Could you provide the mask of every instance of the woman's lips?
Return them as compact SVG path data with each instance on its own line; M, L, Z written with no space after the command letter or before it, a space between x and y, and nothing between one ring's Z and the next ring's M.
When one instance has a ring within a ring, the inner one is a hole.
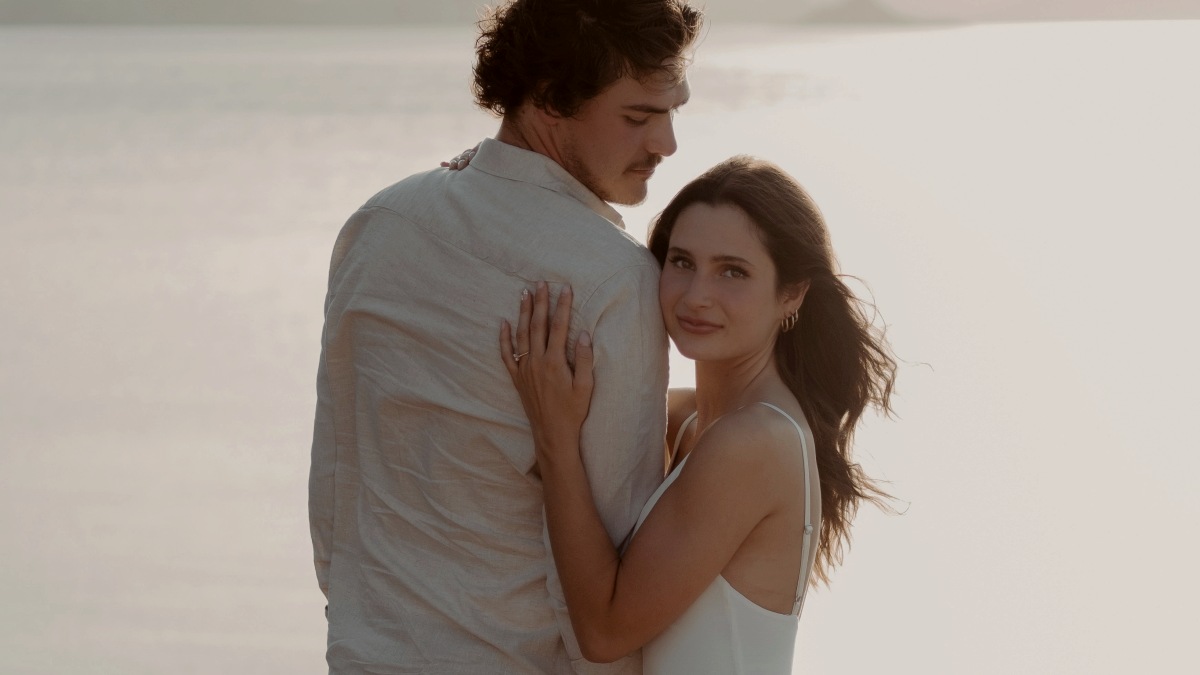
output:
M677 316L678 323L682 329L690 333L697 334L710 334L720 329L720 325L694 318Z

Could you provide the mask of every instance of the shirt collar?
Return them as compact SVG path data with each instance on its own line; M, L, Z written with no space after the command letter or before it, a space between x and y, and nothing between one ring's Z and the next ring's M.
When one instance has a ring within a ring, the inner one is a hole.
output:
M612 206L600 198L576 179L565 169L547 156L490 138L486 138L481 142L476 154L470 161L470 166L501 178L536 184L572 198L582 203L591 210L620 228L625 229L622 217Z

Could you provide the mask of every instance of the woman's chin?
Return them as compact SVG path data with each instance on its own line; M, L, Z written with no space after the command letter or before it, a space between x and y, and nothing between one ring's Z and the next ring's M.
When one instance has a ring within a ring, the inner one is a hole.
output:
M705 360L712 357L708 354L707 351L699 348L693 344L689 344L689 340L678 341L673 339L672 341L677 352L684 357L692 361Z

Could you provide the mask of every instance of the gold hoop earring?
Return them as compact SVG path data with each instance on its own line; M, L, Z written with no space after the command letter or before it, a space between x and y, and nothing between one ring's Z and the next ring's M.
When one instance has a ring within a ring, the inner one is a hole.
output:
M783 319L781 323L781 332L785 333L793 329L798 321L799 308L797 310Z

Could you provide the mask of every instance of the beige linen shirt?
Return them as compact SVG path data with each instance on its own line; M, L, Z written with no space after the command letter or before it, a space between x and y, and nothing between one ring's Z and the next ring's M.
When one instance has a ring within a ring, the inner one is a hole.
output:
M318 581L328 600L328 663L334 673L640 673L640 654L603 667L580 659L545 535L542 494L528 422L499 355L500 319L516 321L520 291L546 279L555 291L568 282L575 292L569 345L583 329L595 336L595 393L581 439L584 462L604 524L614 543L625 539L646 499L661 481L667 375L666 339L657 302L658 266L647 250L625 232L619 214L545 156L488 139L465 171L432 170L380 191L348 220L335 244L330 271L310 478L310 518Z

